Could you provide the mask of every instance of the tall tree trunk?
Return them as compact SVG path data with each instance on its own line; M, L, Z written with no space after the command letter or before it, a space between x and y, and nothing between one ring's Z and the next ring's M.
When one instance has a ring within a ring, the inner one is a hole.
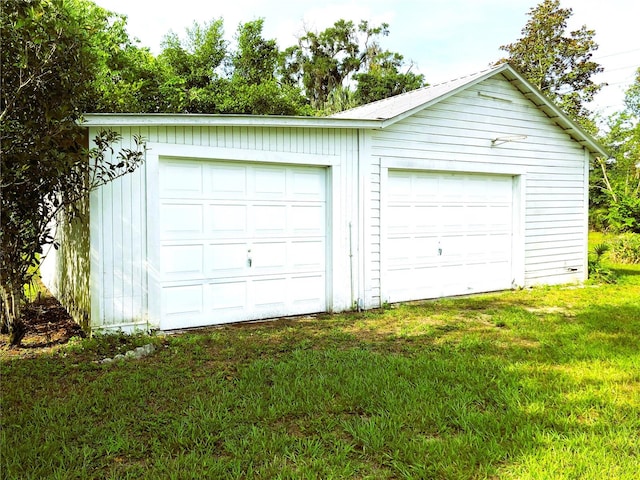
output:
M3 333L9 333L10 337L10 345L15 346L19 346L26 332L26 327L20 319L21 309L24 295L21 287L17 290L10 282L4 283L0 285L1 329Z

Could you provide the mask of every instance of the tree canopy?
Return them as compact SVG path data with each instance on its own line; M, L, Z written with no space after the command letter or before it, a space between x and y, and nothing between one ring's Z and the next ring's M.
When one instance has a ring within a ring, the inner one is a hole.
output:
M292 85L299 85L314 108L327 111L340 109L327 104L349 95L351 84L354 80L357 86L349 106L354 106L390 96L424 86L424 76L411 73L401 73L400 70L404 63L404 57L400 54L383 50L380 44L381 37L389 36L389 24L383 23L378 26L374 26L363 20L356 26L353 21L339 20L322 32L308 31L298 39L298 44L285 50L282 60L282 73L284 81ZM345 106L345 101L338 102L339 107Z
M598 47L594 40L595 32L584 26L575 31L567 32L567 22L573 13L571 8L560 8L560 0L544 0L528 12L529 20L521 32L523 37L513 43L499 47L508 53L508 57L501 60L497 63L508 62L518 69L530 82L556 103L575 120L593 131L593 126L589 121L591 114L586 105L604 85L593 81L593 76L603 71L602 67L593 60L593 54Z

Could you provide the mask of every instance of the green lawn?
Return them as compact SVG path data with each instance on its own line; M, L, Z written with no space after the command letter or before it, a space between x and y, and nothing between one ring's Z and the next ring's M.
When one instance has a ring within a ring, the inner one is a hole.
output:
M383 478L637 479L640 468L640 266L619 268L620 284L548 287L399 306L382 311L233 326L161 338L111 336L77 341L55 354L28 359L2 359L1 477L14 479L73 478L153 479L166 478ZM94 361L151 341L159 350L145 359L105 365Z

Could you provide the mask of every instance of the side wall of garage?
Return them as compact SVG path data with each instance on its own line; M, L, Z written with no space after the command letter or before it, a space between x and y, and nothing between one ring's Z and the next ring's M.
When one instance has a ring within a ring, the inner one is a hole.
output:
M369 278L380 280L381 301L392 300L391 287L384 284L393 262L389 240L391 222L389 175L397 171L472 174L512 177L514 182L513 205L513 279L515 285L556 284L584 280L586 276L586 250L588 203L587 191L588 163L585 150L533 104L502 75L496 75L382 130L370 132L366 139L370 171L369 194L371 199L368 216L373 230L371 251L380 252L379 259L370 262L367 267Z
M180 127L150 126L114 129L122 135L122 148L133 148L133 135L142 135L149 147L145 163L140 169L94 192L91 198L91 323L94 330L120 328L124 330L159 328L162 311L160 297L161 268L159 228L160 164L167 159L189 162L202 160L235 164L312 166L327 169L327 290L326 309L332 311L349 309L357 302L363 288L357 276L362 264L363 253L358 249L360 204L355 185L358 177L358 132L354 130L310 128L240 127Z

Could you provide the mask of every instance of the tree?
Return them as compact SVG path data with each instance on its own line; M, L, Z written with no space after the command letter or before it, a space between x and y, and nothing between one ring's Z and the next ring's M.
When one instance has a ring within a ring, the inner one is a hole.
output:
M82 110L96 98L100 50L96 50L94 34L105 26L100 20L110 16L87 0L5 0L0 12L1 44L0 52L2 65L0 102L0 178L2 229L0 233L0 310L2 329L10 331L12 344L18 344L23 333L19 319L24 293L23 287L34 273L30 267L37 264L44 245L55 244L51 226L53 220L63 209L71 217L76 210L77 202L83 200L89 191L132 170L142 161L144 148L120 151L115 161L108 161L105 154L118 139L118 134L103 132L96 139L96 147L89 151L84 129L79 126Z
M404 62L404 57L398 53L388 52L383 52L372 59L368 71L364 73L359 73L353 76L357 83L356 92L356 97L358 104L364 104L379 100L420 88L425 86L424 75L412 73L410 70L405 73L401 73L400 70Z
M204 113L265 114L290 115L299 114L305 111L305 100L299 89L290 85L280 85L276 76L277 61L280 54L275 40L264 39L262 35L263 19L239 25L236 37L238 45L236 51L232 51L223 37L223 23L220 19L203 25L196 24L187 31L186 41L182 41L176 34L170 33L165 38L162 52L158 58L163 74L159 97L164 100L163 108L170 112Z
M388 24L384 23L379 26L370 26L368 22L362 20L356 28L354 22L341 19L320 33L308 31L298 39L298 44L285 50L281 65L283 78L291 84L301 84L313 108L322 109L333 91L338 88L346 86L346 82L362 68L372 61L380 52L378 37L389 35Z
M637 118L640 119L640 66L636 71L635 79L634 83L630 86L625 95L625 103L627 110Z
M236 36L237 46L235 52L230 53L230 75L228 87L228 101L223 110L231 113L288 115L311 114L308 103L297 86L281 83L277 77L278 62L281 54L275 40L263 38L263 31L264 19L259 19L239 25Z
M237 50L232 56L233 76L243 80L250 84L259 84L275 80L275 76L280 53L276 41L272 39L268 40L263 38L262 34L264 23L264 19L259 19L239 25L236 36L237 44Z
M598 47L594 40L595 31L583 26L577 30L566 33L567 23L572 14L572 9L560 9L560 0L543 0L539 5L531 9L528 15L530 19L522 30L522 37L517 42L501 46L509 55L497 63L509 62L530 82L557 104L575 120L590 130L594 130L593 124L589 120L591 114L586 105L605 84L593 82L592 77L604 69L591 58Z
M106 112L115 113L119 112L136 113L143 112L154 113L169 110L164 96L160 93L160 88L165 80L166 73L148 48L140 48L130 39L126 31L126 19L119 15L103 11L105 17L102 29L92 36L94 43L94 49L97 53L96 76L94 83L96 94L92 100L84 106L86 112Z
M640 233L640 67L634 82L626 92L625 101L626 108L621 112L616 113L609 118L607 132L600 140L613 155L608 159L599 158L591 179L591 191L590 198L592 210L592 221L596 226L617 232L629 231Z
M171 32L164 37L163 48L159 58L166 74L161 90L162 94L168 99L168 111L178 113L220 113L216 109L217 97L221 94L222 71L227 53L227 43L224 39L223 19L218 19L201 25L195 22L191 28L187 29L184 43L177 34Z

